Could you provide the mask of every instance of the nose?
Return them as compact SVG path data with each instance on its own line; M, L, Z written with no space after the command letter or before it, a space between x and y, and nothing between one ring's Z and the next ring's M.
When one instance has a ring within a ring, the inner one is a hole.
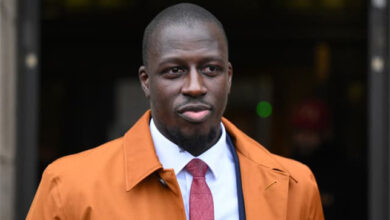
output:
M202 77L195 68L191 68L187 75L185 79L185 82L182 88L182 94L187 96L196 97L202 96L206 94L207 93L207 89L204 83L204 79Z

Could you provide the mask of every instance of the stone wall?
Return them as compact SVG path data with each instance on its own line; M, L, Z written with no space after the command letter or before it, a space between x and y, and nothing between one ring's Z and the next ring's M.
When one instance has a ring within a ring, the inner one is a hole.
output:
M16 5L17 0L0 0L0 219L5 220L10 220L14 218L15 190L15 165L16 143L15 139L16 129L16 62L17 57L16 50L16 26L17 20L16 14L17 10Z

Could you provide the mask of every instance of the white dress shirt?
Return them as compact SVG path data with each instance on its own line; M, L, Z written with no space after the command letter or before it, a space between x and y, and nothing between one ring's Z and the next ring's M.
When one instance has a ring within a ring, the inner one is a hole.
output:
M221 125L222 134L216 144L202 154L197 157L195 157L186 151L183 150L176 145L159 132L152 119L150 123L150 128L152 137L157 155L164 169L173 169L176 175L177 179L183 198L187 219L189 219L189 200L192 181L192 175L183 168L194 158L198 158L207 163L209 168L206 174L206 181L209 187L213 197L214 207L214 215L215 219L232 220L239 220L239 215L237 195L236 176L233 157L226 140L226 132L222 122Z

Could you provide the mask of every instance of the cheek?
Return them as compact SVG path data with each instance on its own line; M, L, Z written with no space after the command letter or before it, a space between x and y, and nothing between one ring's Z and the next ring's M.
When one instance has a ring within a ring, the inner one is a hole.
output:
M224 86L219 86L221 87L215 87L212 92L214 93L214 98L216 106L215 107L219 109L221 111L223 111L226 106L227 103L229 90L228 87Z
M214 84L214 86L217 93L218 91L218 96L222 98L223 97L227 97L229 93L230 88L230 84L227 78L225 78L219 81L219 82Z
M156 82L158 83L153 82L152 84L151 82L150 95L150 99L151 105L153 104L155 108L159 108L156 110L161 111L165 111L170 108L172 108L172 105L174 101L175 93L175 88L173 85L164 83L165 82Z

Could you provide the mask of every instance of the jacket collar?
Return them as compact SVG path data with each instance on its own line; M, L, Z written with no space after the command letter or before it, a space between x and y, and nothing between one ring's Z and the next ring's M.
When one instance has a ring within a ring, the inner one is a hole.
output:
M124 136L123 144L124 152L124 158L126 190L127 191L131 190L132 188L144 179L159 169L162 169L162 166L156 154L153 143L152 137L150 133L149 124L151 116L150 110L148 110L135 124Z
M157 156L153 145L153 141L150 133L149 124L151 116L150 110L148 110L124 136L123 144L124 152L125 174L126 190L129 191L137 184L157 170L162 169L162 166ZM275 173L276 172L286 176L288 176L295 180L286 169L271 156L271 153L255 141L247 136L226 119L222 117L222 121L233 142L236 147L240 162L240 167L245 160L251 164L263 167ZM242 176L245 177L243 167L240 168L243 170ZM270 185L274 184L272 180Z
M242 187L245 209L246 219L258 219L260 215L264 219L287 219L287 213L290 179L297 182L286 168L275 159L275 155L273 155L261 145L246 135L238 129L230 122L223 118L222 120L228 133L229 133L236 148L240 166Z
M249 137L228 120L226 118L222 118L222 121L234 144L238 153L242 156L250 160L254 163L259 165L276 171L284 174L291 177L295 182L296 180L291 175L289 171L281 164L275 159L275 155L271 153L263 146L251 138Z

